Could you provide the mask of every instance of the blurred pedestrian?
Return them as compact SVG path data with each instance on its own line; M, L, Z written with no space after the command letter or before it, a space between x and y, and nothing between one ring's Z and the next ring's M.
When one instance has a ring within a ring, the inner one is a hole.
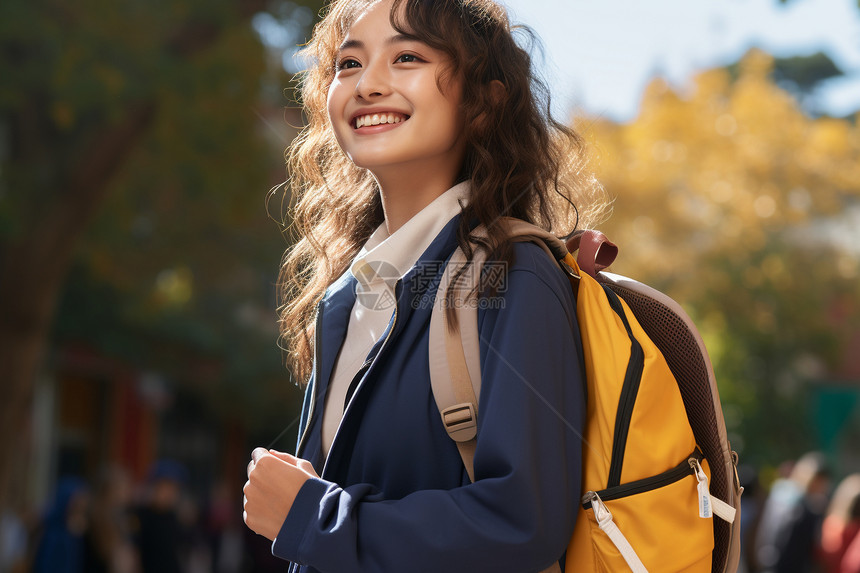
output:
M847 547L842 560L840 573L855 573L860 571L860 533L856 533L853 540Z
M13 508L4 508L0 513L0 573L19 573L24 570L27 553L28 533L20 513Z
M772 573L808 573L816 570L816 548L819 542L819 534L830 486L830 475L824 456L817 452L810 452L799 459L792 469L789 477L777 480L773 485L764 507L756 541L756 559L761 571Z
M135 519L133 526L143 573L182 573L182 555L184 537L178 514L181 490L185 480L185 470L179 463L168 460L163 460L156 463L150 471L144 503L135 512Z
M53 499L40 525L39 539L33 566L33 573L83 573L84 535L88 526L89 492L84 482L76 478L63 478L59 482Z
M756 570L755 561L755 537L761 518L762 509L765 501L765 496L759 478L758 470L748 465L740 465L738 469L738 474L741 485L744 489L741 501L741 519L740 524L741 546L741 556L738 569L739 573L747 573Z
M120 467L106 467L100 472L93 494L90 526L85 539L85 569L87 573L136 573L140 569L136 550L132 541L130 515L130 497L131 489L128 476Z
M205 529L211 556L212 570L216 573L230 573L241 570L244 549L242 539L241 516L237 509L231 490L225 482L219 482L212 487L205 514Z
M850 556L846 559L849 548L855 540L860 540L858 534L860 530L860 474L852 474L843 479L835 490L822 526L821 543L821 551L827 573L860 573L860 560ZM855 542L860 547L860 541Z

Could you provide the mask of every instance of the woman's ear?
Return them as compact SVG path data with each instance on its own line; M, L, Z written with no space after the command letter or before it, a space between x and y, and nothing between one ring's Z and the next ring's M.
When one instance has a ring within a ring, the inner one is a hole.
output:
M492 80L488 85L488 98L490 101L490 108L495 110L502 106L503 99L507 96L507 89L501 81L497 80ZM482 111L477 117L474 124L480 132L489 127L486 125L487 121L487 111Z
M489 85L490 95L492 102L495 106L500 105L502 100L507 96L507 90L503 83L499 80L492 80Z

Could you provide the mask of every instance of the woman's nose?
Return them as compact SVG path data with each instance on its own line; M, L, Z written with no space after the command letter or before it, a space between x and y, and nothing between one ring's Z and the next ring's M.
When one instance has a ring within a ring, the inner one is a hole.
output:
M372 64L365 67L362 71L361 76L355 87L355 96L361 99L371 99L386 95L391 91L390 80L390 76L384 66L376 64Z

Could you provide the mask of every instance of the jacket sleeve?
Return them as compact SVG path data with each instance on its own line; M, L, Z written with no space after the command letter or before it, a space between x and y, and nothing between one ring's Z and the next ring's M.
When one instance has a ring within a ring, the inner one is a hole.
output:
M342 487L319 478L305 482L273 546L274 555L324 572L379 571L509 571L518 573L543 570L561 557L572 534L579 503L582 435L585 408L575 308L567 279L541 251L532 246L517 249L517 263L508 275L506 292L499 294L502 308L480 312L482 382L475 463L475 482L452 490L419 490L399 500L383 500L370 484Z

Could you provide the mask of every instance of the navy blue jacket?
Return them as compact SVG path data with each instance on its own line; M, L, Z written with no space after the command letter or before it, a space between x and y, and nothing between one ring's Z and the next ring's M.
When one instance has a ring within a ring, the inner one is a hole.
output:
M515 261L498 296L484 299L478 313L482 378L474 468L476 483L470 483L454 443L446 434L431 390L428 360L428 333L432 302L444 264L456 248L456 228L459 217L454 217L395 287L396 309L390 324L352 384L345 413L325 462L321 453L321 421L326 391L338 351L344 339L355 298L356 280L348 271L329 288L318 309L314 373L305 393L298 454L312 463L321 477L304 483L272 547L274 555L295 563L291 571L334 573L360 572L483 571L526 573L540 571L562 556L573 530L579 502L582 440L585 406L579 333L572 294L567 278L537 245L515 244Z

